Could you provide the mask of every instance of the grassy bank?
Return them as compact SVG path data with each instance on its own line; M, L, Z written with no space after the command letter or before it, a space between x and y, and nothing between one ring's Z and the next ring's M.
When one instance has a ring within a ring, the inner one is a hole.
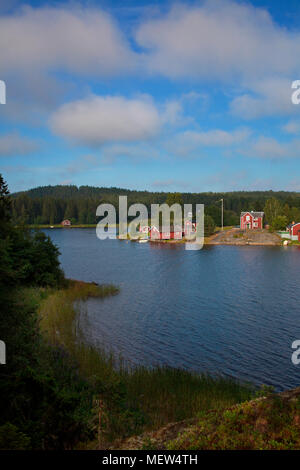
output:
M254 394L251 387L239 384L232 380L221 378L213 378L206 375L199 375L183 370L160 367L151 368L141 367L131 367L106 350L87 345L84 341L78 320L78 301L93 297L102 298L119 293L115 286L101 286L71 280L65 289L55 290L31 290L31 295L39 295L39 324L44 337L53 345L59 348L63 347L75 361L82 377L87 380L93 391L94 399L94 421L101 415L101 422L95 435L96 440L89 444L92 448L104 446L118 439L148 430L157 428L169 422L190 418L203 410L223 408L248 399Z
M300 393L296 388L294 397L291 391L291 398L288 391L285 395L270 395L265 398L237 405L221 412L216 410L203 414L195 424L182 432L177 438L166 443L166 448L170 450L191 450L195 449L224 450L295 450L300 448L300 429L299 425Z
M203 411L195 415L193 419L170 424L152 432L146 432L142 435L129 438L119 442L118 449L171 450L187 451L200 450L300 450L300 428L299 424L300 396L300 388L276 394L267 386L258 393L258 398L223 409L212 409L208 411Z

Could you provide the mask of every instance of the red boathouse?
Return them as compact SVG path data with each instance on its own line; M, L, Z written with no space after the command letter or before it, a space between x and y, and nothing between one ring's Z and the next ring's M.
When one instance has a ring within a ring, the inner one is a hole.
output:
M149 233L150 233L150 239L154 240L175 239L181 239L182 237L182 227L178 226L172 227L163 227L160 229L154 226L152 226Z

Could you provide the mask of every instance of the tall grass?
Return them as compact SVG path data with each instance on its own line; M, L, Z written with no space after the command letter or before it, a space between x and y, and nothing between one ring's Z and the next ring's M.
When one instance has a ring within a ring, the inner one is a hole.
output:
M79 338L77 336L76 332L78 326L77 317L77 311L75 307L75 302L81 300L85 300L91 297L103 298L108 296L117 294L120 290L112 285L100 285L78 281L68 280L66 288L49 292L49 295L41 302L39 310L40 328L52 344L59 344L65 346L70 352L75 353L78 347Z
M76 307L77 301L93 297L103 298L118 293L118 288L112 285L100 286L92 284L74 281L69 281L68 288L49 292L41 298L39 310L40 326L43 333L51 344L64 347L76 362L81 375L86 378L93 388L97 402L101 404L103 417L101 428L107 442L146 430L155 429L169 422L190 418L205 410L223 408L249 399L254 392L250 386L238 383L232 380L219 377L213 378L207 375L201 375L184 370L158 366L153 368L148 368L141 366L131 367L103 348L97 348L87 344L84 340L79 324L79 315Z
M128 389L129 396L133 403L140 403L142 409L146 411L149 427L156 427L168 422L178 421L193 417L199 412L214 408L222 408L249 399L251 395L251 387L240 384L233 380L220 377L214 378L206 374L199 374L181 369L158 366L152 369L141 367L132 370L124 376Z

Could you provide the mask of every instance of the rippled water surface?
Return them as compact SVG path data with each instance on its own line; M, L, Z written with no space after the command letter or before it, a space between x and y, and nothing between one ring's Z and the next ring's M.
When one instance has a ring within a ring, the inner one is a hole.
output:
M92 299L87 302L87 320L84 326L87 341L104 344L134 363L150 365L159 363L228 375L259 384L273 384L278 390L300 385L300 367L291 363L291 343L296 339L300 339L300 249L296 247L254 247L214 246L198 251L186 251L183 245L141 244L116 240L98 241L94 229L54 229L45 231L60 248L62 265L67 277L102 283L113 283L119 285L121 290L119 295L103 300Z

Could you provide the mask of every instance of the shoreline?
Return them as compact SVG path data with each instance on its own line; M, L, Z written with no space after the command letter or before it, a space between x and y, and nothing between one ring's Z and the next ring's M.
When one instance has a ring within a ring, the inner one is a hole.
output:
M229 227L231 228L224 227L224 231L218 231L208 237L204 237L204 246L268 246L300 246L300 242L288 240L288 245L283 244L285 239L281 238L275 233L269 233L265 231L265 238L277 236L277 240L268 241L267 239L264 241L259 241L237 238L233 238L240 229ZM98 224L78 224L65 227L60 224L56 224L52 226L47 224L42 225L26 225L26 228L33 229L81 229L96 228ZM183 238L176 240L172 239L158 240L149 238L148 241L152 243L171 244L178 244L193 243ZM118 240L123 240L137 242L140 240L124 239L117 237ZM112 225L108 228L117 228L118 224ZM257 232L252 231L250 235L255 236ZM218 239L223 236L223 239ZM231 239L226 239L227 236Z
M66 287L39 292L38 312L40 329L43 336L54 348L63 349L72 359L81 378L86 381L87 388L95 397L87 414L93 413L98 420L99 408L106 418L106 429L98 429L91 438L78 443L79 449L105 449L115 446L116 442L132 436L150 432L182 419L188 420L194 418L200 411L219 410L245 402L253 398L257 390L255 386L232 378L210 375L162 365L153 367L137 366L132 367L120 357L120 362L114 354L102 346L98 347L88 344L85 339L77 317L82 314L76 306L78 300L86 300L90 297L104 298L119 293L119 288L113 285L99 285L95 283L67 279ZM123 396L126 396L126 408L124 409ZM164 403L168 394L168 408Z

